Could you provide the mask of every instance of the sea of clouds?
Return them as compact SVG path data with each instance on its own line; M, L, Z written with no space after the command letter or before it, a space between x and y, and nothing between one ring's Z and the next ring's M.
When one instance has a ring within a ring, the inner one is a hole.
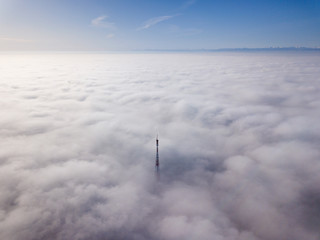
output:
M104 240L285 240L319 240L320 233L320 54L312 52L230 53L119 53L0 53L0 239L17 240ZM155 178L155 135L159 133L160 179Z

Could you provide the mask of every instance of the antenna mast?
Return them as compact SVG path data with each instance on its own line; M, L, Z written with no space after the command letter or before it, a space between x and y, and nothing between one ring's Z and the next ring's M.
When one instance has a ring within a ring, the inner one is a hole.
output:
M156 143L156 163L155 164L157 175L159 174L159 153L158 149L159 143L158 136L157 134Z

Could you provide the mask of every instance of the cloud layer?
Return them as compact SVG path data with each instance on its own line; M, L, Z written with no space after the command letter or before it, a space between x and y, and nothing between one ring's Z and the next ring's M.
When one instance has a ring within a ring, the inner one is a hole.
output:
M156 54L5 54L0 55L1 124L0 175L0 238L13 240L66 239L151 239L281 240L319 239L320 213L320 128L318 122L320 115L320 56L310 53L274 53ZM154 176L155 136L158 131L160 138L160 162L161 174L159 182Z

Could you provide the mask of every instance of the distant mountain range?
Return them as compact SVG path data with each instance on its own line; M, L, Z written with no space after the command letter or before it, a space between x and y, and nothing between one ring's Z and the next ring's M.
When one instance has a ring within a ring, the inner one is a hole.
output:
M269 47L267 48L229 48L209 49L154 49L136 50L139 51L147 51L166 52L224 52L228 51L233 52L246 52L265 51L320 51L320 47L315 48L303 47Z

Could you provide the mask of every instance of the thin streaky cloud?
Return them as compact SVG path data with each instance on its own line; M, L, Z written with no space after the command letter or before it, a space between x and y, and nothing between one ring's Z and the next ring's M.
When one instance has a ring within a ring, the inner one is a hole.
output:
M115 26L116 25L112 22L109 22L105 20L109 17L105 15L101 15L103 16L100 16L92 20L91 21L91 25L96 27L105 28L114 28Z
M170 19L178 15L172 15L170 16L161 16L153 18L152 18L148 20L139 28L136 30L141 30L150 28L150 27L155 25L159 23Z
M106 38L109 39L116 37L115 36L115 34L113 33L111 33L107 35Z
M33 42L32 40L26 39L15 38L5 37L0 37L0 41L4 41L15 42Z
M197 0L189 0L185 2L184 3L181 8L184 9L189 8L187 7L191 7L190 6L195 4Z

